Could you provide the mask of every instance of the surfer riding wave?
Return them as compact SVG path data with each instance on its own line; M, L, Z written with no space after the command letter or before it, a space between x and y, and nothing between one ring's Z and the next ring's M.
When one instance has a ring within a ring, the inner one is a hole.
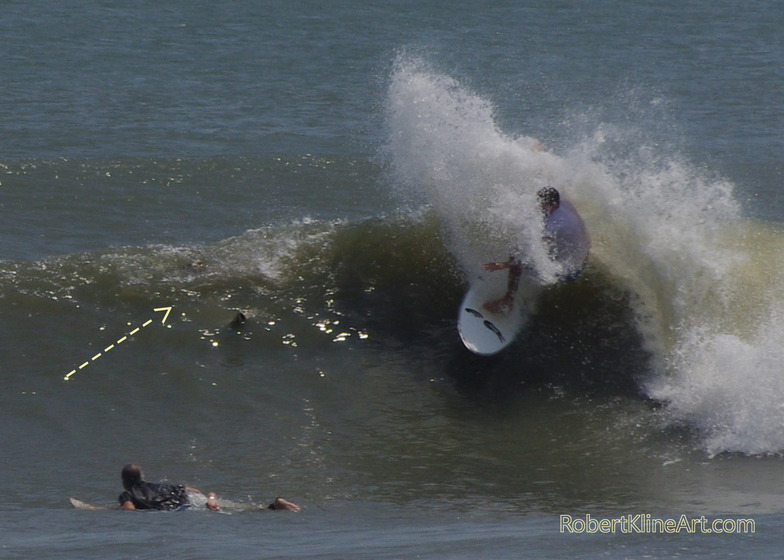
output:
M539 190L537 196L544 219L544 229L542 239L547 246L549 257L562 265L562 271L558 276L558 281L569 281L579 277L587 263L591 244L591 240L584 223L574 206L567 200L561 198L557 189L549 186ZM507 261L484 263L483 268L488 271L509 270L507 290L503 297L485 303L484 308L493 313L504 313L510 311L515 295L518 290L523 270L528 268L514 252Z

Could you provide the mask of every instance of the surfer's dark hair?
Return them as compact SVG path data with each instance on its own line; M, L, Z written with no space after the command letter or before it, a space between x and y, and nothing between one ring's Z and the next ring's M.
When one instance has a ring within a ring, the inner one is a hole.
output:
M122 478L123 487L128 490L139 484L143 481L143 474L141 469L138 465L132 464L128 464L123 469L121 474Z
M560 204L560 196L558 191L554 187L548 186L541 189L537 192L537 197L540 203L541 204L545 204L558 207Z

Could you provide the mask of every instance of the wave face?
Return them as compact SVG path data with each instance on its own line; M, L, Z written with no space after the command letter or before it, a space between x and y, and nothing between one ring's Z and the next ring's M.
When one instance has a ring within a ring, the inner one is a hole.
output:
M705 449L709 452L777 453L784 449L784 387L778 366L784 334L781 312L781 232L744 218L730 182L690 163L675 145L659 142L663 132L661 101L653 98L646 103L630 93L624 107L628 114L614 120L599 111L570 120L575 125L561 142L560 155L536 150L536 139L508 135L497 127L492 103L412 55L399 55L390 82L387 109L388 141L385 148L394 179L404 197L425 201L443 222L447 247L470 277L479 263L501 257L514 245L530 255L546 282L554 273L538 241L542 225L534 204L535 192L544 184L554 185L579 208L593 237L591 268L602 273L619 292L628 293L636 327L649 354L648 375L639 383L648 396L665 404L667 422L697 429L702 435Z

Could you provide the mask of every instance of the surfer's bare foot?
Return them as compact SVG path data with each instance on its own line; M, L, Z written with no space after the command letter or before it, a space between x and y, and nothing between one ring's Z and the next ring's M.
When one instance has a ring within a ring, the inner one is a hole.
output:
M210 492L207 497L207 501L206 506L208 510L215 511L220 511L220 507L217 501L217 497L214 492Z
M279 497L269 506L269 509L278 510L285 510L290 511L299 512L301 508L297 505L284 499Z
M500 314L508 313L511 310L513 302L513 295L508 294L503 297L497 300L491 301L484 304L484 308L491 313Z

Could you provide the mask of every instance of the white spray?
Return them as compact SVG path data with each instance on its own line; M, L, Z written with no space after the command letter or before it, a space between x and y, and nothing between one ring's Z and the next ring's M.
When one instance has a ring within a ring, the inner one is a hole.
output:
M400 59L397 63L390 85L387 110L388 140L385 150L398 182L412 195L422 197L438 214L448 231L452 250L467 273L475 272L478 263L506 258L515 247L526 255L544 279L552 279L559 270L548 258L541 241L543 222L535 196L538 189L549 184L558 187L565 181L559 175L559 160L551 154L536 149L537 141L531 138L511 138L496 128L493 118L493 107L481 98L468 92L451 78L429 71L421 61Z
M562 156L535 150L535 139L510 137L495 126L493 105L415 57L400 56L391 75L387 106L388 141L384 151L397 181L407 195L419 197L436 212L448 231L450 248L467 273L473 273L483 261L504 258L513 245L528 255L545 281L552 280L556 271L540 243L542 221L534 196L541 185L555 186L578 207L593 238L592 262L621 287L633 293L639 329L653 357L647 394L665 403L668 419L700 429L707 452L777 453L784 450L784 321L780 234L744 221L730 183L708 175L677 155L663 153L648 145L640 131L596 122L590 135Z

